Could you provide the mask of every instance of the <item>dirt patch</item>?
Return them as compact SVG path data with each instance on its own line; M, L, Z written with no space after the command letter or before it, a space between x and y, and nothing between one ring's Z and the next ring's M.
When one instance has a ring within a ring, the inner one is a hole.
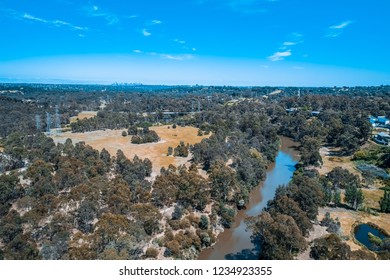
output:
M187 163L191 156L185 158L179 157L167 156L168 147L176 148L182 140L185 144L189 143L190 145L201 142L202 139L210 137L208 136L197 136L198 129L194 127L182 127L178 126L175 130L170 126L156 126L149 129L156 131L161 139L158 143L136 144L132 144L130 141L132 136L123 137L121 134L123 130L113 130L97 131L82 133L76 133L66 132L52 137L56 143L64 143L67 138L72 139L73 143L84 141L89 145L100 151L104 148L114 157L120 148L128 158L131 159L136 155L143 159L148 158L152 161L153 167L153 178L159 174L161 167L167 167L171 164L178 166Z
M357 175L361 178L362 178L361 174L356 168L354 162L350 159L352 159L352 156L335 156L331 154L337 151L334 149L329 148L325 147L322 147L319 152L322 158L323 164L320 168L317 169L321 175L327 174L337 167L341 167L348 170L349 171L353 174Z
M328 160L332 162L334 162L343 163L344 161L344 159L340 158L333 157L329 157Z

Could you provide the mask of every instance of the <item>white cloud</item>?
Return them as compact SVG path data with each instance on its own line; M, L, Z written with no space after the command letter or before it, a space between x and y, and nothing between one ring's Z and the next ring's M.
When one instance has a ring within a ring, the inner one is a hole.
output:
M50 25L57 27L62 27L64 26L77 31L87 31L88 29L89 28L77 26L67 22L60 20L48 20L33 16L29 14L25 13L22 17L22 18L27 20L34 21Z
M283 43L283 46L292 46L297 44L297 42L295 42L287 41Z
M133 50L134 53L144 53L140 50L136 49L137 50Z
M337 37L342 34L343 30L344 29L348 26L353 23L352 21L348 20L336 25L330 26L328 29L328 33L324 37L333 38Z
M155 25L161 24L163 22L159 20L152 20L152 22L151 23Z
M197 49L196 48L192 48L192 51L197 51Z
M174 42L176 42L180 44L185 44L186 42L187 41L176 39L174 39Z
M292 54L291 50L286 50L288 51L281 52L277 52L273 54L274 55L268 57L269 60L274 61L278 61L283 60L287 57L291 56Z
M343 22L337 25L330 26L329 28L332 29L343 29L352 23L353 22L349 20L344 22Z
M54 25L59 26L67 26L73 29L81 31L86 31L87 29L88 28L77 26L76 26L67 22L59 20L56 20L52 22Z
M24 19L33 20L31 21L36 21L44 23L49 23L48 21L37 17L33 16L29 14L24 14L23 17Z
M342 34L342 32L331 32L326 35L325 36L325 37L332 38L338 37L338 36Z
M146 37L153 35L151 33L146 30L148 29L143 29L142 32L142 34Z

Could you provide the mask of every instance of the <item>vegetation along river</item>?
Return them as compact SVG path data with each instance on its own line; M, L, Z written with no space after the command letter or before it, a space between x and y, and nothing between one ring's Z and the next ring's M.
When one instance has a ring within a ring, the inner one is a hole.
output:
M206 249L201 252L198 259L203 260L244 259L257 259L256 251L250 237L252 232L246 230L245 218L249 216L255 216L261 213L262 209L266 206L268 201L274 197L276 189L279 185L286 184L290 181L295 170L295 166L298 161L297 143L285 137L281 137L281 146L274 162L268 168L265 181L252 191L250 195L250 199L246 209L238 211L231 229L227 229L219 235L216 244L211 248Z

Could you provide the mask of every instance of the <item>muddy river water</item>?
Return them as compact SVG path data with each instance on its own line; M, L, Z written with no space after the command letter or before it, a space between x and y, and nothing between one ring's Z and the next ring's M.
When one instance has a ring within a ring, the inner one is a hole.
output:
M251 192L250 199L246 209L238 211L234 223L230 229L225 229L218 237L216 244L211 248L206 249L201 252L198 258L200 260L248 259L257 259L256 249L251 241L251 232L246 230L245 217L258 215L267 204L268 201L274 197L276 189L279 185L286 184L290 181L295 170L295 166L298 161L298 151L296 150L297 144L288 138L281 137L281 146L274 163L268 166L266 178L262 183Z

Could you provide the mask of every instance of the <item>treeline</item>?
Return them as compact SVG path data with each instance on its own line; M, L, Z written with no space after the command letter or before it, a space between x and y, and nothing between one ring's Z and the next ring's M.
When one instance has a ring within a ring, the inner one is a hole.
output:
M368 140L371 134L371 125L368 120L369 115L386 114L390 113L390 107L386 101L389 98L355 98L347 96L319 95L308 95L301 97L286 97L270 103L267 111L272 123L280 125L279 133L292 138L301 143L301 161L305 166L312 165L316 166L321 164L321 158L319 154L320 147L324 145L340 148L340 154L345 154L349 155L358 150L358 148ZM286 109L296 108L292 111L287 113ZM313 116L312 110L316 111Z

